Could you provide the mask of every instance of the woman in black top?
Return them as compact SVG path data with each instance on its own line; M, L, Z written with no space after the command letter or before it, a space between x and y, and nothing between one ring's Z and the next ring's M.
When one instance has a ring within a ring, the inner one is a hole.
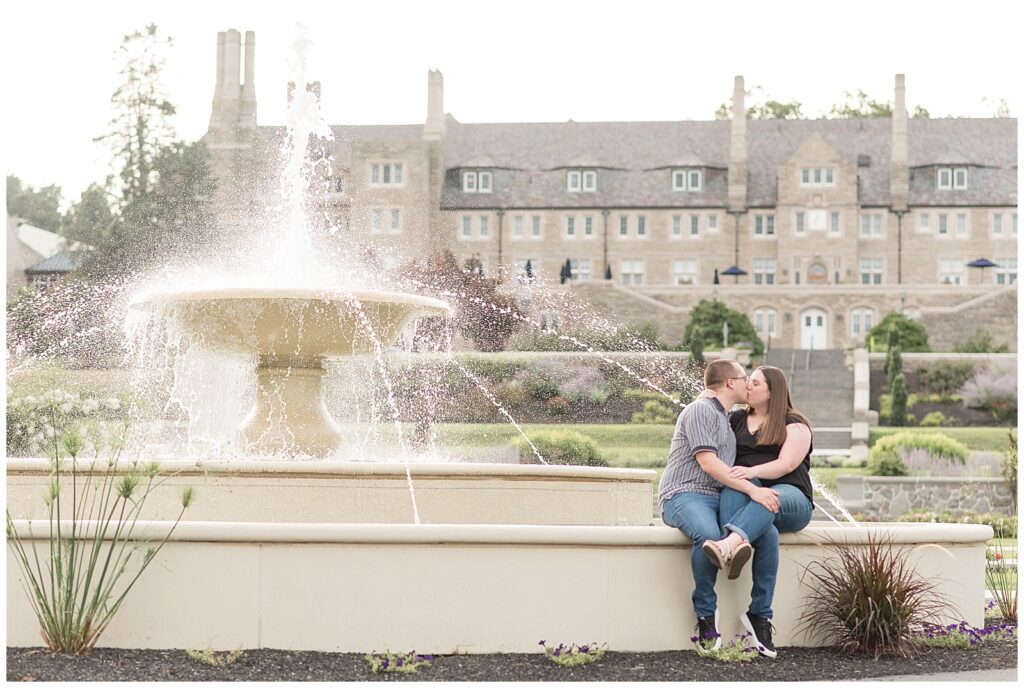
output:
M773 513L741 492L725 487L721 494L719 508L720 522L727 537L718 541L704 541L704 551L717 567L728 570L730 579L738 577L743 564L753 558L753 585L749 612L740 619L764 646L758 648L761 653L772 657L776 655L770 640L771 607L778 567L778 548L761 545L755 553L749 544L772 529L779 533L800 531L809 523L813 508L811 483L809 474L812 439L809 419L793 408L785 376L779 368L761 365L748 377L748 394L747 409L729 413L729 421L736 435L736 462L729 472L732 477L749 480L776 491L779 501L779 510Z

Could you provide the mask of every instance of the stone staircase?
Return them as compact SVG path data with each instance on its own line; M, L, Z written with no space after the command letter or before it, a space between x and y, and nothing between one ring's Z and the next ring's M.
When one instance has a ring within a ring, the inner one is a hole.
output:
M851 428L854 418L854 377L852 367L847 365L845 352L841 350L772 349L765 356L764 363L782 369L790 382L790 391L794 406L810 418L814 429L814 447L816 453L828 449L848 451L852 445Z

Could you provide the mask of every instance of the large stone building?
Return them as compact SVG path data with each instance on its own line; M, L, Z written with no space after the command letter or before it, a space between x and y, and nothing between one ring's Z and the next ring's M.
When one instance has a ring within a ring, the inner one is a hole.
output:
M692 305L711 294L749 315L763 339L780 348L840 348L855 345L886 312L900 310L927 323L934 348L941 350L979 328L1016 350L1017 270L1017 120L1009 118L916 119L906 116L904 75L896 75L892 118L792 120L748 120L742 76L734 80L732 119L714 121L463 124L443 110L443 75L428 73L426 121L420 125L332 126L335 140L327 144L331 166L321 215L348 240L390 247L392 260L447 248L513 286L529 264L534 275L555 285L567 258L573 269L567 288L630 323L657 322L665 340L678 341ZM277 186L273 165L284 129L256 124L255 35L232 30L217 35L217 82L207 140L220 182L219 211L225 225L242 223ZM991 260L995 267L970 267L979 257Z

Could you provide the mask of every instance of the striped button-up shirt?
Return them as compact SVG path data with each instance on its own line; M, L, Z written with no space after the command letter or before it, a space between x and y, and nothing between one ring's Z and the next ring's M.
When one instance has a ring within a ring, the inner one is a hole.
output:
M686 407L678 417L666 468L661 479L659 489L659 502L661 506L674 495L683 492L692 492L714 496L719 494L723 488L722 484L715 480L702 469L694 456L701 451L713 451L728 467L735 463L736 447L735 436L729 424L725 409L717 398L697 400Z

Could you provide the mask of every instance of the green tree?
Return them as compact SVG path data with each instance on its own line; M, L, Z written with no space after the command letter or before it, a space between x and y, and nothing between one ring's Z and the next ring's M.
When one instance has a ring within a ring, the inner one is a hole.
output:
M689 314L690 318L683 335L683 343L689 347L695 339L700 338L703 344L702 349L720 350L724 347L723 332L723 323L728 323L729 341L733 343L749 341L754 355L763 354L763 343L759 338L749 318L743 313L726 307L724 303L716 299L700 301Z
M930 351L927 332L922 324L898 312L893 311L889 313L867 333L866 339L869 350L875 352L888 350L890 331L894 329L898 331L901 351L914 352L926 352Z
M95 183L87 187L78 201L72 205L65 217L65 223L60 232L69 239L87 244L94 247L104 247L111 244L116 219L110 204L110 193L103 187Z
M747 117L751 119L806 119L801 109L802 104L795 100L787 102L768 98L760 86L756 86L745 92L746 97L756 96L753 103L747 109ZM715 118L721 120L731 119L731 103L724 103L715 111Z
M907 422L907 404L908 398L904 374L900 372L894 376L891 386L892 406L890 421L891 425L896 426L905 426Z
M894 379L897 374L902 374L902 354L900 346L900 336L898 330L892 328L889 332L887 355L883 368L884 372L887 376L888 383L891 390Z
M856 94L852 94L848 91L844 91L844 98L842 104L835 104L824 116L830 118L865 118L892 117L892 102L888 101L884 102L871 99L865 91L858 89ZM915 107L911 117L918 118L930 118L930 112L920 105Z
M983 329L977 329L974 334L959 340L954 344L953 351L959 353L1006 353L1010 350L1007 344L995 344L991 333Z
M703 364L706 362L703 354L704 348L703 334L698 328L694 333L693 338L689 340L689 345L688 349L690 354L690 361L695 364Z
M23 184L22 180L14 175L6 175L6 205L7 213L14 217L18 217L32 225L53 232L59 232L63 221L63 217L59 209L62 194L59 186L51 185L37 189Z

